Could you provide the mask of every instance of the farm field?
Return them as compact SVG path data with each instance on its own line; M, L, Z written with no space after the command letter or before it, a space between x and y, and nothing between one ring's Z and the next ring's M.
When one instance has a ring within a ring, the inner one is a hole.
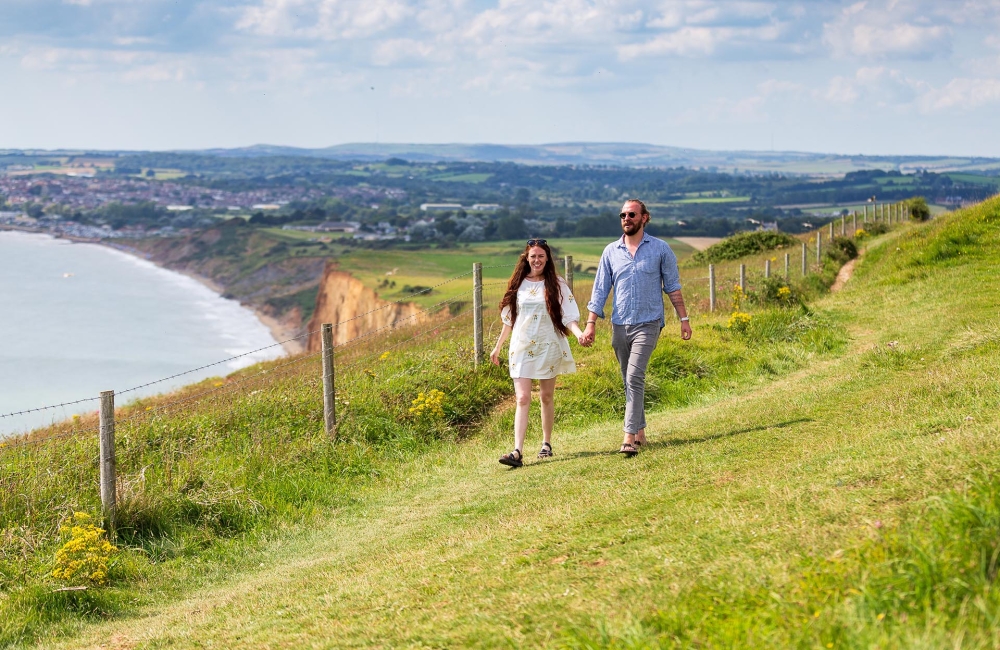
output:
M147 597L125 614L70 618L56 635L38 639L46 647L93 647L111 640L121 647L211 646L256 647L338 646L643 648L654 647L988 648L997 642L1000 592L994 583L1000 496L1000 391L993 379L1000 370L1000 344L996 308L1000 198L922 225L909 224L870 241L845 288L801 310L753 309L752 326L741 335L726 325L726 313L693 319L695 339L681 344L670 321L654 357L648 448L629 461L614 453L620 439L620 413L590 410L621 399L606 378L615 372L605 328L591 350L575 349L581 372L561 378L553 459L537 462L530 455L539 438L534 415L525 468L508 471L495 461L509 447L510 408L499 404L473 435L433 443L392 465L378 463L375 449L354 439L343 446L368 457L378 476L353 490L353 500L264 539L227 575L225 553L182 555L163 567L180 581L146 573ZM455 399L466 391L442 385Z
M482 262L484 282L494 284L506 282L524 245L521 240L477 243L442 249L404 250L354 251L338 258L338 268L349 272L377 293L381 299L394 301L411 299L422 306L434 304L471 290L471 273L474 262ZM591 280L604 248L612 238L560 238L548 240L557 258L557 268L562 272L564 255L572 255L576 266L581 267L574 277L584 281ZM430 293L413 296L404 287L434 287L448 280L468 273L468 279L451 282ZM674 239L667 239L679 259L685 259L695 252L693 248ZM385 286L386 280L395 281L395 287Z

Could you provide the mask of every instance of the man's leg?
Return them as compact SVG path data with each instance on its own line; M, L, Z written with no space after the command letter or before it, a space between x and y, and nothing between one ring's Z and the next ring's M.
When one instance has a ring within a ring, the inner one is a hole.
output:
M624 442L633 444L635 434L644 431L646 425L644 403L645 374L649 361L657 343L660 331L658 321L631 326L613 326L612 345L621 368L626 394L626 409L623 430L626 435Z

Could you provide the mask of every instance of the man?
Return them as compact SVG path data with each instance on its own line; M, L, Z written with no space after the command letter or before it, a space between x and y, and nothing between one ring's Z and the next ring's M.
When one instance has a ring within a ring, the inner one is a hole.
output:
M667 294L680 321L682 340L689 340L692 333L682 295L676 257L666 242L645 233L645 226L651 217L643 201L632 199L625 202L619 215L624 236L606 247L602 254L588 307L589 313L581 344L589 346L593 343L596 319L604 317L604 305L612 289L614 293L612 317L612 345L621 369L626 393L626 407L624 421L624 437L620 452L628 457L635 456L638 447L646 443L645 428L644 390L646 369L664 323L664 305L661 291Z

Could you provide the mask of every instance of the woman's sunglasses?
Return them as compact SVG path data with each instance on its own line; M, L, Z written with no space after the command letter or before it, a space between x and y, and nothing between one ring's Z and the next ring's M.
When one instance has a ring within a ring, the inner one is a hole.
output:
M542 245L547 243L547 240L543 239L530 239L526 242L528 246L537 246Z

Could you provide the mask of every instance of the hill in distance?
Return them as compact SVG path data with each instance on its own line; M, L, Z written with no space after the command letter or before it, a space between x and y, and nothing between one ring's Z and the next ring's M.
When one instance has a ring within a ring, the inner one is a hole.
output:
M232 149L209 149L190 153L237 157L281 156L329 158L339 160L382 160L395 157L414 162L446 161L451 162L509 162L537 165L603 165L627 167L690 167L728 171L767 171L814 174L838 174L867 169L896 169L902 172L921 170L939 171L1000 171L1000 158L945 156L874 156L782 151L716 151L635 143L567 142L535 145L465 144L350 143L317 149L289 147L264 144Z

